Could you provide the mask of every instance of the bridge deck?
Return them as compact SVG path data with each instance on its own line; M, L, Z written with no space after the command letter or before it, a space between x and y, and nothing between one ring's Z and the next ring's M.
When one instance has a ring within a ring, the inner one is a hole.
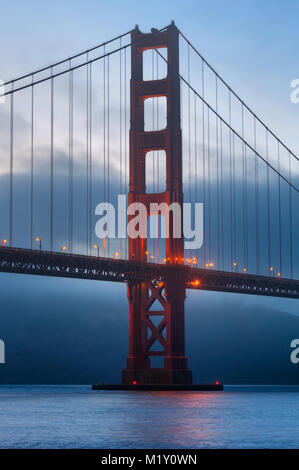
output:
M140 281L151 279L162 281L168 277L177 277L178 282L185 282L187 288L192 289L217 291L290 298L299 298L299 281L295 280L256 275L196 268L182 265L145 263L132 261L64 253L5 247L0 247L0 272L23 274L40 275L117 282Z

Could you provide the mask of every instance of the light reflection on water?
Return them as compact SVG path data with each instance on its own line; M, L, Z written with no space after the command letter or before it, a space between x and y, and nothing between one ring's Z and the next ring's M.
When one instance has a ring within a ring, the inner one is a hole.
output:
M198 448L295 448L299 446L298 424L299 420L299 387L229 387L223 392L121 392L91 391L89 386L0 386L0 448Z

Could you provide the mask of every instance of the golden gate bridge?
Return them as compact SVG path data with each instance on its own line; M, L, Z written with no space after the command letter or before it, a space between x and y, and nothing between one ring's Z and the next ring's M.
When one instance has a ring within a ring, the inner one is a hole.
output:
M192 386L192 374L185 355L184 304L186 288L299 299L298 262L298 158L250 108L213 68L172 21L168 27L142 34L138 27L81 53L6 82L0 89L0 98L5 100L0 109L1 188L0 212L1 224L0 271L5 272L76 278L127 283L129 306L129 353L122 377L123 386ZM116 205L118 194L126 195L128 203L142 202L146 206L148 218L155 218L159 237L115 238L105 237L99 241L94 232L96 205L102 201ZM171 230L169 238L162 239L163 213L149 214L149 204L203 202L203 247L184 249L184 237L176 238ZM153 357L163 359L160 367L153 367Z

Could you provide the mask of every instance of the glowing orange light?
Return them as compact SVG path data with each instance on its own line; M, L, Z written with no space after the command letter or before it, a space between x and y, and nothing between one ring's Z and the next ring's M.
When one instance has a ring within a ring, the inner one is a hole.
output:
M243 270L243 272L246 272L247 270L248 269L244 267Z
M237 262L233 262L233 266L237 267L235 266L237 266Z
M147 251L145 251L145 254L148 255L150 253Z
M38 241L40 241L40 237L36 237L36 241L40 242Z
M200 284L200 281L198 280L196 280L192 282L192 285L196 286Z
M2 246L6 243L8 242L6 241L8 240L4 239L2 241Z
M281 274L279 271L277 274L278 277L282 275Z
M158 285L160 287L164 286L163 285L163 282L159 282Z
M212 267L215 265L212 263L210 263L209 266Z
M206 262L205 267L209 267L209 264L207 263Z
M271 271L274 271L274 268L272 266L268 269Z

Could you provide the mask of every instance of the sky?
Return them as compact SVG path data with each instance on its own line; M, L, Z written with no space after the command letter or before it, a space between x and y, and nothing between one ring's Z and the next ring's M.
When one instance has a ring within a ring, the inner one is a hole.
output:
M256 112L290 147L294 152L298 153L299 104L295 106L290 100L290 84L293 79L298 78L297 61L298 28L297 21L299 6L296 0L289 0L282 2L278 0L223 1L155 1L148 2L126 1L84 1L72 0L39 2L30 0L25 2L18 0L12 3L4 2L1 7L0 36L2 45L0 74L2 79L6 80L50 63L97 44L122 32L128 31L138 24L142 31L149 31L152 26L158 28L168 25L173 18L182 31L225 79Z
M279 137L297 154L299 150L299 104L293 104L290 99L290 82L299 77L297 56L299 39L298 23L299 5L297 1L200 1L165 1L137 2L80 0L48 1L41 2L32 0L22 1L17 0L12 3L4 2L1 7L0 28L1 54L0 77L4 81L39 68L93 46L132 28L137 24L143 32L150 31L150 27L162 28L174 19L177 25L210 63ZM68 311L72 311L72 288L76 290L76 309L81 302L83 315L90 315L85 310L86 295L103 305L111 304L111 311L115 311L116 319L122 314L117 311L115 297L125 295L123 286L113 285L113 297L109 286L109 296L105 282L86 290L87 282L69 281L51 279L51 288L47 290L47 283L31 276L23 282L8 275L0 274L2 288L7 289L6 304L10 304L15 292L24 297L24 310L28 315L43 305L44 299L50 296L55 283L61 287L66 281L65 300ZM298 310L298 301L241 297L230 295L231 309L235 311L258 307L262 311L270 308L296 314ZM210 305L211 310L218 311L221 306L218 295L201 292L201 298L205 306ZM11 326L2 322L0 334L8 343ZM187 305L193 316L199 308L195 300ZM52 306L54 310L65 314L64 306L59 301ZM198 292L192 296L201 304ZM27 297L32 285L34 296ZM50 316L49 311L45 308L45 315Z

